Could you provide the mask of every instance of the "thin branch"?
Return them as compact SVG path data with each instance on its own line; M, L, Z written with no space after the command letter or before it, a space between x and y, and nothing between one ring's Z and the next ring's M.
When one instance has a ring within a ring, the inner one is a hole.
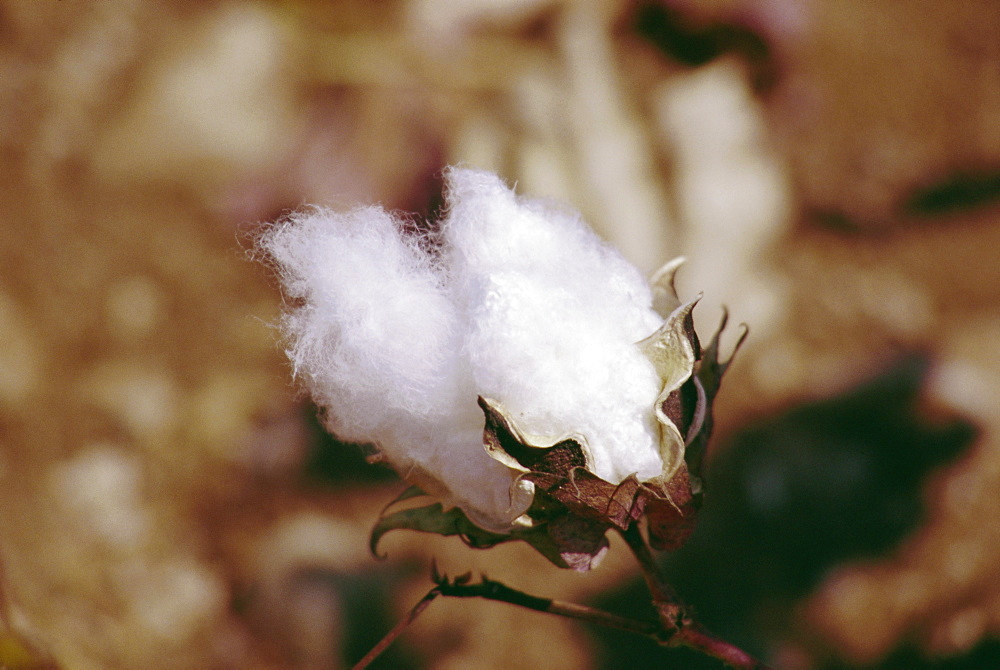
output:
M744 669L767 670L767 666L762 663L749 654L738 647L716 637L711 634L696 623L690 622L677 633L673 641L717 659L733 668Z
M463 598L477 597L516 605L521 607L649 637L666 646L686 646L719 660L734 668L746 670L766 670L766 666L739 648L714 636L695 621L661 574L647 542L636 524L621 534L636 557L653 598L653 603L660 619L659 623L628 618L583 605L534 596L483 576L478 583L469 583L471 574L467 574L451 579L438 574L436 567L432 568L432 577L436 584L386 636L354 666L353 670L363 670L376 658L439 596Z
M508 603L545 613L549 613L606 627L653 637L658 637L659 626L653 622L627 618L583 605L534 596L507 586L499 582L482 577L481 582L474 584L448 583L439 583L442 595L456 597L476 597Z
M670 585L663 579L652 553L637 523L631 523L627 530L620 532L636 559L655 603L672 603L679 604L679 598Z
M354 666L352 670L364 670L396 640L399 636L433 600L440 596L463 598L477 597L511 604L534 610L646 636L660 640L660 626L654 622L632 619L582 605L534 596L507 586L499 582L482 577L480 582L470 584L468 574L451 579L438 575L435 567L432 574L436 584L389 633Z
M442 594L440 587L435 586L413 607L406 617L401 620L359 661L354 665L352 670L364 670L396 640L402 633L426 608L432 601Z

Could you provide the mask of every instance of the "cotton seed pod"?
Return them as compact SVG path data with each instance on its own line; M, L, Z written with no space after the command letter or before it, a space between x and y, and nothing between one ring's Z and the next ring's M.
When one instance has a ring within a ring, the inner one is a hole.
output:
M292 214L265 231L259 244L279 274L291 308L283 321L292 367L322 409L326 426L344 440L370 443L406 479L442 503L435 508L450 521L418 522L413 514L377 528L373 540L392 527L412 527L460 535L480 547L529 533L539 537L585 535L578 522L552 511L567 506L566 482L584 477L617 490L616 500L633 487L646 493L627 500L628 518L637 518L684 470L685 445L698 433L709 399L695 373L700 349L689 319L695 301L681 305L673 289L674 261L649 282L612 247L599 239L574 212L554 203L516 196L495 174L454 167L446 171L446 216L422 233L406 219L373 206L340 213L319 207ZM541 473L522 461L523 450L504 448L492 425L529 449L547 449L568 439L575 445L569 471ZM560 562L558 545L542 552Z

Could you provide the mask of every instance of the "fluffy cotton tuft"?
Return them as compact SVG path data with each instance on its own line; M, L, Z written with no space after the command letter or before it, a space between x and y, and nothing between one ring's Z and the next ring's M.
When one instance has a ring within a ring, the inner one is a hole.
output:
M324 411L329 428L343 439L375 443L394 468L429 492L463 508L476 523L492 529L506 529L531 500L515 483L514 473L488 456L482 445L483 415L476 402L478 394L500 402L525 433L552 439L574 432L586 438L595 474L615 483L636 472L642 480L660 474L659 431L652 409L662 386L656 370L635 344L660 326L648 284L638 271L588 229L577 214L545 202L518 197L494 174L464 169L447 171L447 214L432 240L415 236L403 220L372 206L340 214L318 207L289 216L267 231L260 244L278 266L287 295L297 304L284 320L292 364Z

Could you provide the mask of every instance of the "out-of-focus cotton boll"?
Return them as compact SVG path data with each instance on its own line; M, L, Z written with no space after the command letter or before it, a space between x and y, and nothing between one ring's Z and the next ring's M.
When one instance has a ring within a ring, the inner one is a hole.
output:
M292 363L325 413L329 428L344 439L374 443L402 475L448 503L459 505L476 523L491 529L505 529L530 503L530 485L516 485L513 472L488 456L482 444L483 417L475 399L480 395L500 401L527 434L555 438L574 433L585 438L594 473L615 483L636 472L641 479L660 475L659 430L652 409L663 384L653 366L635 344L657 329L662 319L651 309L651 290L641 274L587 228L576 213L550 203L519 198L494 174L465 169L447 171L447 216L429 239L404 230L404 222L379 208L361 208L342 214L318 208L292 215L267 231L261 245L276 263L288 294L296 303L284 322Z

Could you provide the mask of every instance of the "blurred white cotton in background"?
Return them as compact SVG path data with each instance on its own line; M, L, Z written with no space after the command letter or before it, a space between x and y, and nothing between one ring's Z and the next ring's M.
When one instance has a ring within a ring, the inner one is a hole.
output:
M626 257L645 271L652 272L676 250L667 238L674 225L669 213L671 204L658 180L654 142L641 122L637 105L631 104L629 91L615 67L616 58L612 34L613 16L599 3L569 3L560 21L557 38L566 78L562 115L570 133L580 180L584 187L579 195L593 218L595 228L614 242Z
M446 173L447 214L438 229L419 237L405 221L373 206L342 213L316 208L291 215L267 231L261 245L278 266L288 296L299 302L284 321L292 364L324 411L329 428L343 439L374 443L405 478L464 510L481 526L502 530L527 508L527 491L515 486L512 471L488 456L482 445L483 416L475 400L479 394L500 402L526 433L552 439L574 432L586 439L595 473L615 483L636 472L642 479L660 475L659 432L652 410L662 385L655 369L635 344L655 331L662 319L651 309L651 291L640 272L584 225L578 214L552 203L517 197L497 176L486 172L455 168Z
M248 166L268 166L279 162L286 156L302 121L293 112L298 83L289 54L290 38L278 14L257 3L227 4L209 10L155 60L127 105L116 111L94 160L108 179L160 178L177 179L198 170L204 189L224 182ZM140 140L144 150L134 150Z
M754 339L766 339L768 330L778 322L779 289L765 262L780 233L787 228L791 211L791 198L786 169L769 142L763 110L751 91L738 63L731 61L721 61L672 79L662 86L658 99L659 123L672 149L676 173L676 199L683 232L683 252L689 260L678 280L706 293L699 314L714 324L723 305L730 309L735 320L753 324Z

